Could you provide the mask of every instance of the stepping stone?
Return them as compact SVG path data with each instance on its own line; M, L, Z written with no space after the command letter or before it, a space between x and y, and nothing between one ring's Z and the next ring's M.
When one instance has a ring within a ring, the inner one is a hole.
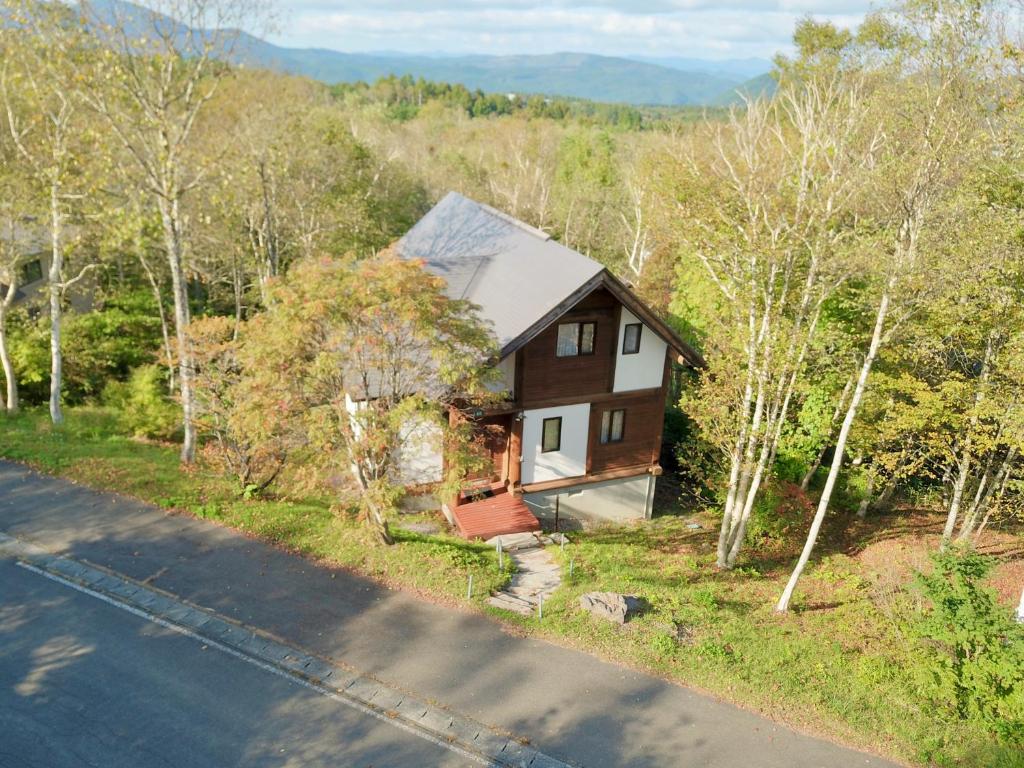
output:
M502 543L516 567L516 571L506 588L489 599L488 603L496 607L525 615L532 615L536 613L541 599L545 599L561 585L561 568L546 549L540 547L538 537L532 537L536 543L529 549L512 549L507 547L507 540L512 537L502 537Z
M404 530L415 533L425 535L431 535L440 534L442 530L439 524L432 522L424 522L422 523L409 523L399 526Z
M530 532L507 534L487 539L486 543L496 548L500 538L502 547L506 552L510 552L534 549L542 546L541 538L536 534Z
M527 616L533 615L536 611L535 604L521 598L503 593L500 593L488 599L488 604L501 609L506 610Z

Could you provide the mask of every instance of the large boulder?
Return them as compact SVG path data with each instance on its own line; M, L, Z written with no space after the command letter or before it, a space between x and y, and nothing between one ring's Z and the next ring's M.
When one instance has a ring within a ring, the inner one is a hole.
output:
M643 601L638 597L609 592L592 592L581 595L580 604L583 609L595 616L621 625L626 623L634 616L639 614L643 606Z

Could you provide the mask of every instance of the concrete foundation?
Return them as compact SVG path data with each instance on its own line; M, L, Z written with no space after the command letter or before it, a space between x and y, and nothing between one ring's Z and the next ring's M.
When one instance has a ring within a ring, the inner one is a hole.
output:
M548 491L523 494L524 501L546 528L554 528L557 505L559 529L651 518L656 477L650 473L632 477L589 483Z

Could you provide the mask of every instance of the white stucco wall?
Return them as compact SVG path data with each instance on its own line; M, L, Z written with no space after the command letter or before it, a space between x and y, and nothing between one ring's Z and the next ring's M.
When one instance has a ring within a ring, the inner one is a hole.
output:
M585 475L586 469L590 408L588 403L524 411L522 447L522 483L527 484ZM561 447L559 451L543 453L541 449L543 420L556 417L562 417Z
M403 485L416 485L441 481L443 477L443 457L442 450L443 434L440 424L424 415L410 420L403 430L401 443L395 452L395 464L398 469L397 481Z
M425 415L410 419L401 435L400 445L396 448L394 457L396 470L394 481L402 485L418 485L439 482L443 479L443 455L442 451L443 433L441 425ZM354 415L366 404L353 401L346 392L345 402L347 411ZM353 428L358 436L360 429L359 422L354 419Z
M514 395L515 369L516 371L515 358L515 354L510 354L504 358L495 366L501 376L494 382L488 384L488 389L492 392L500 393L507 392Z
M595 524L651 518L656 477L648 474L604 481L543 492L524 494L524 501L534 514L549 525L553 525L557 497L558 503L559 527L571 527L571 523Z
M613 392L623 392L661 387L668 344L644 324L641 334L640 350L637 354L623 355L622 351L626 325L641 321L624 307L622 307L618 338L617 354Z

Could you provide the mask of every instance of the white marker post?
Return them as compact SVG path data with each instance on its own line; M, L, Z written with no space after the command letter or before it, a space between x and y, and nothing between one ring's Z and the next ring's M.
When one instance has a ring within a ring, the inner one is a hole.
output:
M1024 623L1024 590L1022 590L1021 600L1017 610L1016 616L1018 623Z

